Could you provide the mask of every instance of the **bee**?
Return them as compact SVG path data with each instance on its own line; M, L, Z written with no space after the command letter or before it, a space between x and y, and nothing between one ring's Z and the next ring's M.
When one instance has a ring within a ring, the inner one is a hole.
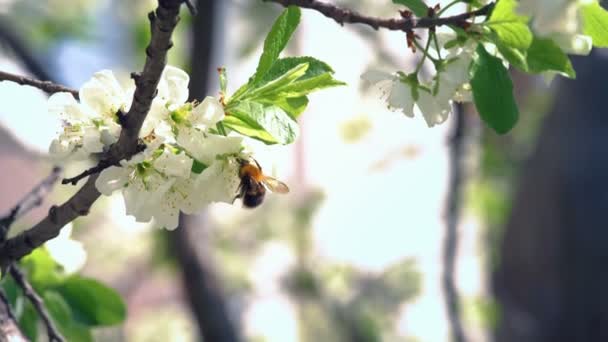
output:
M239 176L241 180L236 198L241 198L244 207L249 208L254 208L258 206L263 202L266 193L266 189L276 193L285 194L289 192L288 186L284 183L272 177L264 175L261 167L257 161L253 159L254 163L252 163L248 160L240 159L239 162L240 163Z

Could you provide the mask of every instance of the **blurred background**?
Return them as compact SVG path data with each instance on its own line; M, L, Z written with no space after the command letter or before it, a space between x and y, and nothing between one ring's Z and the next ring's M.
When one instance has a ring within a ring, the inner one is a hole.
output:
M263 206L253 211L218 203L197 217L182 217L180 228L168 233L127 218L121 196L104 197L94 205L91 214L72 223L71 234L46 247L67 272L78 272L99 279L120 291L128 306L128 318L123 325L95 330L96 341L253 341L258 342L367 341L608 341L607 262L608 156L605 152L608 118L601 108L608 69L606 54L594 53L590 58L574 59L578 80L557 79L548 85L544 79L513 73L521 120L511 133L500 137L482 125L469 106L459 106L446 124L429 130L421 117L410 119L387 109L379 91L361 83L360 75L370 68L412 71L419 56L411 55L402 34L349 25L343 27L313 11L303 10L302 22L286 52L291 55L310 55L327 62L348 85L315 94L300 121L302 134L293 146L259 146L255 157L269 173L289 184L289 196L269 195ZM149 36L147 13L155 8L155 1L79 0L0 0L0 70L53 81L78 89L97 70L110 69L127 85L130 71L140 70ZM254 72L265 34L282 8L275 4L251 0L200 0L195 18L184 9L168 62L191 73L190 93L193 99L218 94L217 67L227 67L230 94ZM61 124L47 114L45 94L33 88L0 81L0 189L0 213L5 213L53 168L45 153ZM50 205L66 200L75 190L70 186L57 186L41 207L16 223L16 231L30 226L45 215ZM347 0L335 3L375 16L394 16L398 8L389 1ZM64 175L75 175L93 162L67 166Z

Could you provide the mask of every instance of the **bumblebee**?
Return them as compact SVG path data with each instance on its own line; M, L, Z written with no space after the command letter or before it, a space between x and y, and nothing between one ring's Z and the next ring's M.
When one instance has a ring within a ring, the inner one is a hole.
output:
M239 162L240 163L239 176L241 180L236 198L241 198L244 207L249 208L254 208L258 206L263 202L266 193L266 189L276 193L285 194L289 192L288 186L284 183L272 177L264 175L261 167L257 161L253 159L254 163L252 163L248 160L240 159Z

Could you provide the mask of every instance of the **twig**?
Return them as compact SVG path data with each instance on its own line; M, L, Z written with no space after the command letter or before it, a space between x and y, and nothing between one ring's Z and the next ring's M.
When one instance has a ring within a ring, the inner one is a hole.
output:
M23 291L24 296L29 299L39 316L42 320L47 330L48 338L50 342L64 342L65 340L59 332L51 318L49 313L46 308L42 299L36 292L26 278L22 271L21 271L14 262L10 267L9 272L16 283Z
M21 85L28 85L39 89L51 94L59 92L66 92L71 93L74 97L78 99L79 97L78 91L55 83L48 81L42 81L22 76L11 74L6 72L0 71L0 81L11 81L17 83Z
M450 172L447 199L447 203L446 234L444 240L443 262L444 266L442 278L443 288L445 295L447 313L451 329L452 337L451 341L458 342L465 342L466 340L460 316L460 300L454 280L454 273L457 255L458 243L458 226L460 215L462 196L463 167L463 157L465 153L466 125L465 115L461 104L454 105L454 127L450 138L449 155Z
M151 12L149 16L151 27L151 39L146 51L146 61L142 72L136 80L136 88L131 107L125 118L119 141L113 145L105 159L110 163L117 163L123 159L128 159L139 151L138 137L142 124L150 109L160 77L166 64L167 51L172 47L171 37L174 29L179 20L179 10L184 0L158 0L158 6L155 12ZM10 262L30 253L35 248L58 235L62 227L76 218L88 214L92 205L101 195L94 185L99 174L95 174L90 176L78 192L60 206L53 206L46 217L30 229L6 241L0 247L0 266L8 266Z
M17 219L34 208L40 206L42 203L44 198L50 191L60 176L62 169L58 167L54 167L49 175L37 185L14 206L9 213L0 219L0 241L4 241L10 227Z
M65 178L60 182L63 184L69 184L76 185L80 180L92 175L99 173L110 166L115 165L110 163L106 160L101 160L97 165L86 170L82 172L76 176L69 178Z
M388 19L366 16L354 11L316 0L262 0L266 2L272 2L280 4L286 7L292 5L317 11L325 16L334 20L342 26L346 23L355 24L361 24L369 26L376 30L382 28L395 31L407 31L418 28L430 28L445 25L454 25L461 26L467 20L474 17L487 15L493 7L495 3L490 3L474 11L447 17L402 18L398 19Z
M10 307L10 304L4 290L0 288L0 341L21 342L28 342L28 340L23 334L19 328L16 318Z

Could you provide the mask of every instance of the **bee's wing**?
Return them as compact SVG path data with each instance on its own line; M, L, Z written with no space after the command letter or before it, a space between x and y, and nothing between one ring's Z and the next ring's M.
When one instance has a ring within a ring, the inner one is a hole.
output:
M284 183L274 178L266 176L263 180L262 183L271 191L276 193L283 194L289 193L289 187Z

